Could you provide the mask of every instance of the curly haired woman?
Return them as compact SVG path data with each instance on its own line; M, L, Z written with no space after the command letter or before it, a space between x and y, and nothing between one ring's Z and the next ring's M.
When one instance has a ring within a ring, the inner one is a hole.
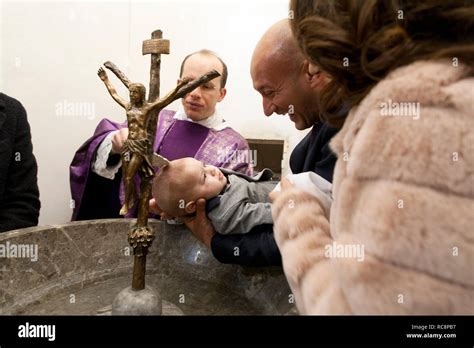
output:
M321 118L330 124L343 127L330 145L338 157L334 175L332 208L328 215L315 197L287 185L275 198L273 209L275 236L282 255L284 269L301 314L474 314L474 240L473 236L474 216L474 76L474 4L469 1L419 1L292 0L290 6L294 19L290 21L300 47L310 61L309 74L327 73L332 79L320 96ZM334 117L342 100L352 109L345 119Z

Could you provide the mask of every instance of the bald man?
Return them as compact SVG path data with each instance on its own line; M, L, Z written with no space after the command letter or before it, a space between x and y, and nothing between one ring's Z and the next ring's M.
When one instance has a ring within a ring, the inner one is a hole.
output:
M314 99L318 92L325 84L328 79L324 74L309 74L308 64L293 38L287 19L275 23L262 37L255 48L252 58L250 70L254 88L262 95L263 109L266 116L270 116L275 113L279 115L289 115L290 120L295 123L295 127L299 130L303 130L313 126L316 122L319 111Z
M310 133L296 146L290 158L290 168L294 174L303 172L312 171L331 182L336 158L329 147L329 140L339 131L319 121L319 110L317 101L319 93L328 81L329 77L320 71L310 68L309 63L298 48L297 43L292 35L288 20L284 19L272 25L262 37L255 48L251 63L251 74L254 88L261 94L265 116L270 116L275 113L279 115L287 115L298 130L311 129ZM340 113L348 113L343 107Z
M290 168L294 174L311 171L331 182L336 159L329 146L330 139L336 134L338 130L320 122L317 98L320 91L328 81L328 77L320 71L310 69L309 64L300 51L292 35L288 20L285 19L276 23L267 30L255 47L251 63L251 74L254 88L262 95L263 109L266 116L270 116L274 114L287 115L298 130L311 129L304 139L296 146L290 157ZM281 257L273 236L273 228L271 224L258 226L248 233L241 235L227 235L215 234L211 225L205 215L203 202L198 202L202 208L198 210L197 218L189 226L195 236L211 248L214 255L220 262L259 266L281 264ZM342 109L342 113L347 112Z

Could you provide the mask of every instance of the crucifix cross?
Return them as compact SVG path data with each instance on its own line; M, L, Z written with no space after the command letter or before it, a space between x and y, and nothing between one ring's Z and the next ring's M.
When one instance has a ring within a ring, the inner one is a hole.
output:
M151 54L151 59L150 74L149 87L148 102L152 102L159 98L160 90L160 74L161 58L161 54L170 54L170 41L162 38L162 30L155 30L152 34L150 39L143 41L142 48L142 55Z
M153 158L153 149L159 112L174 101L184 96L199 86L219 76L218 72L213 70L195 80L183 80L169 93L160 100L159 95L161 54L169 54L169 40L163 40L161 30L157 30L152 33L152 39L143 41L142 54L151 54L151 63L148 102L145 101L145 87L141 84L132 82L110 61L104 63L105 67L112 71L128 89L130 94L130 101L125 100L118 95L115 88L110 82L106 73L101 67L97 73L104 83L113 99L126 110L128 126L134 131L129 132L128 137L122 148L122 166L125 191L125 201L120 214L125 215L138 198L138 214L137 223L129 232L128 240L133 249L134 257L134 264L132 284L132 289L136 291L145 289L146 254L154 238L153 232L148 226L149 201L154 172L152 164ZM140 175L140 193L138 197L134 180L136 174Z

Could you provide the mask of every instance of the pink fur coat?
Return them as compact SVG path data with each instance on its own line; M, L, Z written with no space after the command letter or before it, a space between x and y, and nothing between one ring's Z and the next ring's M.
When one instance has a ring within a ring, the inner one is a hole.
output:
M315 197L294 188L282 192L273 206L275 237L283 258L284 271L295 296L298 310L302 314L474 314L474 78L468 76L468 68L462 65L454 66L449 62L419 61L397 69L376 85L362 102L350 112L341 131L332 140L331 145L338 158L334 174L333 189L334 201L328 218Z

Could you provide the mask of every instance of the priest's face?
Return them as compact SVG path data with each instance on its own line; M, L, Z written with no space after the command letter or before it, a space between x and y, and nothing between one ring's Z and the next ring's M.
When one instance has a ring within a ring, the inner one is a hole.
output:
M307 61L296 62L279 57L275 54L271 55L265 55L262 54L253 56L251 66L251 75L253 82L254 89L258 91L262 97L263 110L266 116L270 116L274 113L281 115L288 115L290 119L298 130L306 129L313 126L318 119L319 109L317 106L317 100L313 86L307 73L308 65Z
M214 114L216 105L218 102L222 101L226 94L226 89L221 87L221 75L189 93L182 99L182 103L187 116L194 121L200 121L205 119ZM186 78L193 81L211 70L216 70L222 75L223 71L223 67L220 61L215 57L211 55L198 53L191 56L187 59L183 67L181 79Z

